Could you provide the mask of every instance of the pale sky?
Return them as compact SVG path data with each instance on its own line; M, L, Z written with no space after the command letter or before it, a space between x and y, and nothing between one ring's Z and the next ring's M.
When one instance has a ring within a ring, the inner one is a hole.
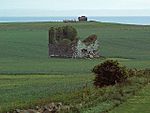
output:
M150 16L150 0L0 0L0 16L75 16L80 15L97 16L114 16L120 16L118 15L124 16L128 16L126 15L133 16Z

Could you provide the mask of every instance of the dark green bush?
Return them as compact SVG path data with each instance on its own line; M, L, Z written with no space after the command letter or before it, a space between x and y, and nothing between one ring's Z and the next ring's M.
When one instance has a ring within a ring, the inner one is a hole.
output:
M111 85L115 85L113 84L124 82L127 78L128 75L127 70L125 67L119 65L118 61L108 60L104 62L103 63L98 65L93 68L92 72L95 73L96 76L94 80L94 85L97 87L101 87Z

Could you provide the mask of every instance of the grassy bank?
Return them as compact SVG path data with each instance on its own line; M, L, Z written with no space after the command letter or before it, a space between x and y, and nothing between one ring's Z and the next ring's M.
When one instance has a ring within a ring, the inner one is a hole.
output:
M48 103L55 102L61 102L65 105L73 106L73 108L68 112L64 112L67 113L72 113L70 112L76 113L77 111L81 113L101 113L110 111L126 101L130 98L132 99L132 96L137 94L141 89L149 83L150 79L149 80L149 75L144 75L140 73L136 75L128 78L129 79L125 82L120 84L116 84L115 86L110 86L97 89L92 85L93 76L91 75L69 75L71 76L65 75L11 75L1 75L0 78L0 112L4 113L3 112L16 109L18 108L21 109L35 108L36 105L44 105Z
M2 113L11 109L28 107L33 105L33 106L37 103L43 104L49 102L54 101L58 101L58 100L62 101L63 99L62 95L65 94L81 90L86 83L87 83L90 85L91 85L91 81L93 76L89 75L67 75L69 76L61 75L16 75L0 75L0 113ZM43 99L43 102L39 102L42 101Z
M150 84L145 87L137 94L132 98L131 98L126 102L120 106L111 111L110 113L149 113L150 111L150 106L149 108L150 100L150 89L149 91L150 87Z

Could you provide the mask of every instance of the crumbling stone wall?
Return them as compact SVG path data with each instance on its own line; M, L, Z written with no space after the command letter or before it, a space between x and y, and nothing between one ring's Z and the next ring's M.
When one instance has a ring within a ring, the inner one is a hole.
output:
M77 52L77 56L81 58L96 58L100 56L98 49L99 51L99 44L97 38L97 36L95 35L90 35L89 37L82 41L79 40L78 43L76 47Z
M72 58L95 58L100 56L99 53L98 48L99 50L99 44L97 40L97 36L95 35L91 35L82 41L76 38L77 37L76 33L77 34L76 30L72 27L68 27L67 25L66 27L62 26L64 27L52 28L49 31L49 45L48 43L49 51L49 57L55 57Z
M56 57L69 58L73 58L77 55L75 55L76 47L74 44L67 45L57 44L50 44L48 45L49 47L49 56L52 57Z
M79 40L75 37L77 37L77 33L76 29L71 26L64 26L60 27L51 27L49 30L49 45L48 43L49 51L49 56L52 57L58 57L71 58L75 56L74 53L75 55L77 40Z

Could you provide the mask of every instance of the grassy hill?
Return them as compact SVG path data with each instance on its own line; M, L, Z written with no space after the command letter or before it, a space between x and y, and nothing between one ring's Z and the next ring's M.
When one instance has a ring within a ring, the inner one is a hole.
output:
M91 34L97 34L99 39L100 45L100 52L102 56L112 58L118 58L124 64L130 67L143 68L150 67L150 44L149 46L150 40L150 26L142 26L128 25L114 24L106 23L91 22L87 23L6 23L0 24L0 73L7 74L13 74L17 73L22 74L38 73L45 74L43 73L58 74L87 73L91 72L89 70L96 64L104 59L89 60L85 59L84 60L68 59L57 59L53 58L53 59L48 58L48 29L52 26L72 25L77 29L79 38L82 39L86 37Z
M142 69L143 68L150 68L150 26L143 26L127 25L93 22L87 23L6 23L0 24L0 112L8 111L9 110L18 108L31 107L37 103L43 104L48 102L59 101L67 103L72 102L77 103L81 99L76 97L82 96L82 92L84 86L88 83L88 88L93 88L89 90L93 93L96 94L105 91L105 89L101 89L95 92L93 90L95 91L92 85L92 81L94 76L91 75L91 69L97 64L107 59L117 59L123 64L129 67ZM99 39L100 45L100 54L106 58L94 59L93 60L87 59L71 59L49 58L48 55L48 29L52 26L61 26L64 25L72 25L77 29L79 38L82 39L86 37L91 34L97 34ZM101 106L102 102L97 108L96 102L101 101L101 97L91 95L90 100L91 101L87 100L87 112L89 107L96 106L96 107L90 110L96 110L98 113L100 109L103 110L103 106ZM135 89L139 89L146 79L140 78L135 78L135 82L133 82L134 85L129 84L126 93L130 92ZM107 89L110 94L114 93L115 87L111 87ZM43 75L36 75L41 73ZM35 75L29 75L34 73ZM6 75L8 74L13 74L11 75ZM12 75L14 74L19 74L17 75Z

